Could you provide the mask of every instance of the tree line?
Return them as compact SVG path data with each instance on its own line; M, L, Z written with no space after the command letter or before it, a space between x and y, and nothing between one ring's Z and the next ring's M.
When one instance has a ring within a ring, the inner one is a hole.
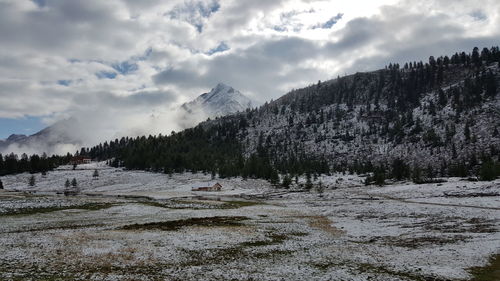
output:
M71 154L64 156L57 156L55 155L48 157L45 153L41 155L34 154L30 156L24 153L19 157L17 154L11 153L4 156L0 153L0 176L29 172L30 173L45 173L54 169L61 165L67 164L71 160L72 156Z

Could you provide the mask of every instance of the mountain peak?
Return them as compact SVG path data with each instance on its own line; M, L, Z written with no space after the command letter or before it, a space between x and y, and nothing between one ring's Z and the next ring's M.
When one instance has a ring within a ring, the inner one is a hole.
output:
M245 110L253 105L252 101L237 90L230 86L221 82L220 82L209 92L201 95L191 102L183 104L182 107L189 112L203 112L209 117L223 116Z
M231 88L232 90L232 87L227 85L228 84L222 83L224 82L219 82L214 89L224 89Z

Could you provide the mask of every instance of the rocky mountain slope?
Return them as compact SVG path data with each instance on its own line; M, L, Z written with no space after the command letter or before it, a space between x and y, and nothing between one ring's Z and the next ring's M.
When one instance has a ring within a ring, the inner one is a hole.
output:
M215 117L219 117L238 112L241 112L253 106L253 102L236 89L222 83L220 83L209 92L201 95L192 101L184 104L181 107L189 113L198 114L202 113L208 117L212 118Z

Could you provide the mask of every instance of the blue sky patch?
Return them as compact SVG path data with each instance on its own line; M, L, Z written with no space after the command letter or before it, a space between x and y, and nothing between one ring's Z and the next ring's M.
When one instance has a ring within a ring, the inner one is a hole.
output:
M139 67L138 66L137 64L129 61L125 61L123 62L110 65L119 73L123 75L126 75L133 72L137 71Z
M30 135L36 133L47 126L41 122L41 118L37 117L28 116L23 118L16 119L4 118L0 118L0 139L5 139L12 134L21 134Z
M474 20L479 21L483 21L487 20L488 17L487 16L484 12L480 10L477 10L469 14L470 16L474 18Z
M59 80L58 79L57 84L64 86L69 86L72 82L72 80Z
M230 50L230 48L225 42L221 42L217 47L212 49L207 52L208 55L212 55L216 53L223 52L229 50Z
M206 2L204 1L188 1L184 2L184 4L176 6L175 8L166 14L171 18L181 20L187 22L196 28L199 33L203 32L204 23L204 19L208 18L213 14L220 10L220 3L216 0Z
M337 15L331 18L326 22L321 24L319 24L313 27L313 29L321 28L322 29L329 29L333 27L339 20L341 20L344 14L342 13L338 13Z
M46 4L46 0L32 0L32 2L33 2L39 6L41 8L45 6Z
M117 75L117 73L116 72L106 71L99 71L101 72L97 72L96 75L99 79L115 79Z
M287 28L283 26L281 26L275 25L273 28L274 30L279 32L283 32L287 31Z

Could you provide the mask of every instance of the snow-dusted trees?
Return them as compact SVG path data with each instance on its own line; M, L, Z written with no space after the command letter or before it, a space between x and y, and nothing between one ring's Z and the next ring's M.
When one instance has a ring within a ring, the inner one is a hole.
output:
M485 159L485 160L482 164L479 173L479 179L485 181L490 181L495 179L500 176L500 163L494 163L496 162L490 159Z
M287 188L289 188L292 182L292 180L290 176L289 175L285 175L282 180L282 187Z
M31 175L31 176L28 181L29 186L31 186L31 187L35 186L36 182L36 179L34 175Z
M428 64L421 61L408 62L402 69L397 63L377 71L358 73L292 91L278 100L267 103L260 108L206 122L197 127L167 136L154 136L119 139L80 151L90 157L102 160L114 159L110 164L131 169L139 169L169 173L191 171L200 171L223 177L263 178L278 184L278 174L295 176L307 174L326 174L332 171L350 171L358 173L372 173L369 183L383 184L386 177L398 180L413 178L419 182L433 176L468 176L477 174L482 161L471 162L468 158L477 151L478 143L486 143L484 154L498 161L500 151L493 149L500 142L498 130L493 126L494 122L483 120L482 127L478 127L479 116L488 118L493 114L478 110L483 106L489 107L498 91L500 52L497 46L480 52L476 47L471 54L463 52L447 57L430 57Z
M0 176L5 175L11 174L15 174L27 172L34 173L45 173L51 170L60 165L68 163L72 156L54 156L48 157L45 155L40 156L38 155L33 155L29 156L24 153L20 157L13 153L4 156L0 153Z

